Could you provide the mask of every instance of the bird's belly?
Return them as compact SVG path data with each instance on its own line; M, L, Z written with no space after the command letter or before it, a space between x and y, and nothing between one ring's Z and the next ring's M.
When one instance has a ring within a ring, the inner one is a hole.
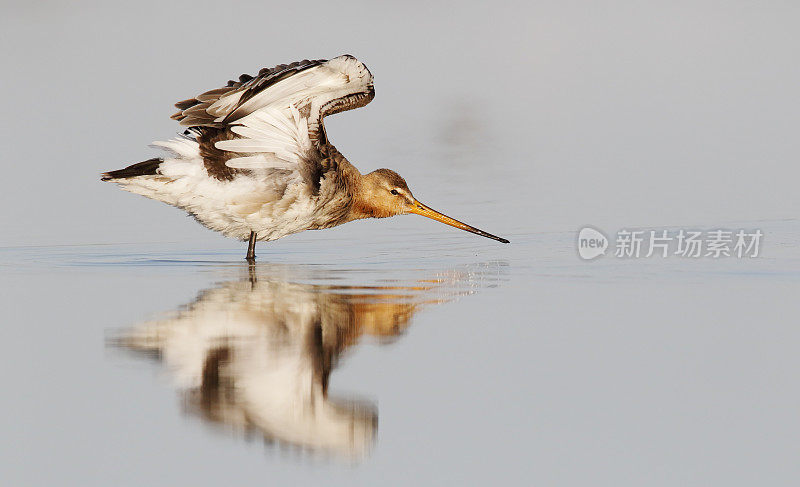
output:
M227 191L223 198L208 198L205 203L187 209L200 223L229 237L245 240L249 238L251 231L255 231L259 240L264 241L273 240L306 230L334 226L344 222L345 203L337 199L321 198L312 194L304 184L296 183L285 187L282 192L273 188L244 188L240 191Z

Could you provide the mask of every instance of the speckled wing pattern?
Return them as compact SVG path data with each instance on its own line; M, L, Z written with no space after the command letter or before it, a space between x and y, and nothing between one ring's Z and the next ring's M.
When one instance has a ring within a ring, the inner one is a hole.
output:
M227 153L222 161L228 168L254 170L272 168L296 171L300 174L319 174L327 170L323 165L331 163L326 149L327 141L322 120L325 116L366 105L374 96L373 78L366 66L352 56L346 55L329 60L307 60L261 70L257 76L242 75L237 81L230 80L226 86L177 103L178 112L171 117L202 134L214 133L213 148Z

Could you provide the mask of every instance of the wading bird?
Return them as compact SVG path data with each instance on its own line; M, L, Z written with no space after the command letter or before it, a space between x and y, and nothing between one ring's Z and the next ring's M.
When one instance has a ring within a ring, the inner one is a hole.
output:
M451 218L428 207L414 198L404 179L392 170L382 168L363 175L329 143L323 123L324 116L364 106L374 98L373 77L365 65L352 56L345 55L329 60L308 60L262 69L256 76L244 75L222 87L175 104L179 111L171 117L188 128L181 137L153 144L170 151L171 157L152 159L102 174L102 180L118 183L125 190L158 200L185 210L203 225L226 236L249 241L246 259L254 261L256 240L270 241L305 230L329 228L361 218L380 218L409 213L418 214L469 232L503 242L508 241Z

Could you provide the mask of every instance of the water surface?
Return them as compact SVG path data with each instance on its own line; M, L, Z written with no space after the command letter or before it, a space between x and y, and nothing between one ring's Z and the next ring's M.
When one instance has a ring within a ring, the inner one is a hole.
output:
M421 239L444 250L434 256L420 244L421 259L402 253L407 244L380 237L357 246L297 242L288 253L264 247L254 268L242 261L240 244L207 251L174 244L8 248L0 250L7 344L4 379L9 399L4 420L14 443L4 445L20 479L43 484L66 478L118 484L254 481L267 475L277 482L404 483L410 475L433 482L488 482L501 470L520 481L527 475L575 479L574 463L611 475L659 470L669 482L767 471L793 476L798 424L796 293L800 270L796 251L797 221L759 222L767 234L762 259L692 260L661 259L580 261L575 250L575 231L511 236L514 243L501 248L455 233L423 232ZM28 469L33 458L49 464L49 469Z

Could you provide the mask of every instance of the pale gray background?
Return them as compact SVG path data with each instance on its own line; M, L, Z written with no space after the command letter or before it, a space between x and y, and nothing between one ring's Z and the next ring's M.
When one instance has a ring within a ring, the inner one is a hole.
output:
M800 6L794 2L529 2L493 4L414 2L389 6L374 2L119 2L2 4L2 172L0 178L0 293L3 309L2 473L9 485L363 484L658 485L796 485L800 477L800 332L798 328L798 166L800 111ZM242 245L207 231L178 211L98 182L99 173L158 155L146 144L175 134L172 104L264 66L349 53L366 62L375 77L377 98L366 108L337 115L326 122L333 143L363 171L390 166L405 176L416 196L432 206L513 241L506 247L413 217L355 223L323 232L311 232L259 247L263 260L318 265L363 286L402 270L409 281L443 270L485 264L500 277L478 286L474 295L421 312L404 338L391 346L361 346L332 376L331 389L369 397L379 404L379 440L372 457L357 465L305 459L218 434L181 415L178 398L157 365L129 358L103 346L107 333L180 306L217 282L239 278ZM603 260L581 263L574 252L574 232L586 223L611 232L623 227L762 228L766 234L762 258L753 261Z

